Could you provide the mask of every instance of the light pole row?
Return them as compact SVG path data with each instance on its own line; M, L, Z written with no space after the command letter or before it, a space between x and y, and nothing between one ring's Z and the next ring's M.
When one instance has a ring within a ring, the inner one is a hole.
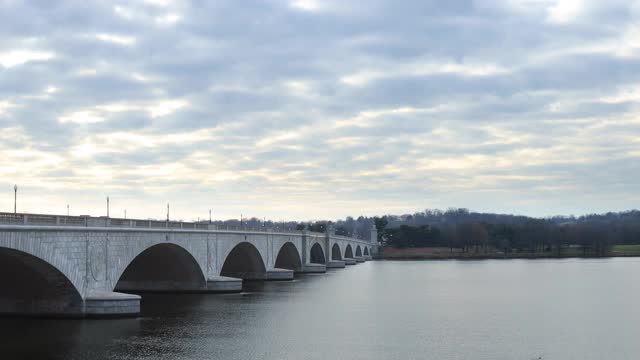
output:
M14 214L17 214L17 195L18 187L16 183L14 186ZM106 198L106 215L108 219L110 216L110 198L108 195ZM166 221L169 222L170 220L170 205L171 204L167 203L167 214ZM209 209L209 224L213 223L212 222L212 209ZM240 221L240 226L242 229L244 220L243 214L241 214ZM66 205L67 211L67 216L71 215L70 214L70 205L68 204ZM266 227L266 216L263 219L263 227ZM124 218L127 219L127 211L128 210L124 209ZM283 224L284 227L284 221Z

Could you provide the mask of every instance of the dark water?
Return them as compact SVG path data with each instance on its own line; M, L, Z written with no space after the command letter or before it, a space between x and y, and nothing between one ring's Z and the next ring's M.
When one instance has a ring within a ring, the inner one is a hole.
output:
M0 359L7 359L273 359L525 359L639 359L640 353L640 259L567 260L452 261L370 262L325 274L301 277L292 282L255 283L249 293L231 295L144 295L143 314L139 319L103 320L46 320L0 319Z

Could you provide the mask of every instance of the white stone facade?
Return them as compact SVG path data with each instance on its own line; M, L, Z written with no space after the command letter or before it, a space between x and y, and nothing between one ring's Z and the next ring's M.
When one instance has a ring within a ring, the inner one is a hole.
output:
M325 271L332 261L332 247L335 243L340 247L341 258L345 260L347 247L351 246L354 256L357 248L361 249L361 259L368 259L377 252L377 244L367 241L332 235L306 232L243 231L217 230L132 228L88 226L39 226L14 224L16 225L0 225L0 256L3 248L37 258L65 276L84 302L80 311L75 304L68 312L94 313L98 315L121 311L125 316L127 312L136 312L135 305L130 305L138 301L139 312L139 297L113 293L128 266L142 254L157 245L171 244L173 248L185 252L182 257L192 259L195 264L191 264L194 269L198 269L205 281L202 286L191 290L214 291L218 289L222 291L239 290L240 279L224 278L223 267L231 252L240 244L247 243L256 249L264 266L260 279L289 279L293 277L293 270L282 270L275 267L279 253L285 244L292 243L297 251L302 266L294 270L313 272ZM157 282L155 286L164 286L179 285L174 278L171 282ZM324 264L318 263L318 245L324 258ZM163 259L171 263L171 254L167 253ZM128 304L119 310L118 304ZM12 312L10 307L0 311ZM311 251L317 243L314 255ZM316 263L312 262L315 255Z

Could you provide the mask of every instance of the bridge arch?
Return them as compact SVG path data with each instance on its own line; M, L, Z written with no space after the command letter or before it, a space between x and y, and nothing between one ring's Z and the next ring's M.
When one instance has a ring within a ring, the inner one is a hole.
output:
M19 250L1 247L0 252L0 313L10 314L41 315L80 314L82 310L82 296L77 288L66 275L52 264L38 257Z
M365 246L364 249L364 255L366 256L370 255L368 247Z
M362 257L362 251L360 245L357 245L355 253L356 258L357 257Z
M345 253L344 258L353 258L353 252L352 248L350 244L348 244L345 249Z
M325 256L324 251L319 243L316 242L311 248L310 251L310 263L317 264L326 264L326 260Z
M245 279L254 279L263 278L266 271L265 264L259 251L254 245L248 242L242 242L234 247L226 257L223 265L221 269L220 275Z
M340 247L337 243L334 243L332 247L331 254L331 259L334 260L342 260L342 256L341 252Z
M184 247L171 243L160 243L147 248L135 257L127 266L120 276L115 286L115 291L191 291L206 290L207 285L205 275L197 261Z
M297 271L302 271L302 263L299 252L295 245L291 242L286 242L280 249L276 258L275 264L275 268L283 269L287 269Z

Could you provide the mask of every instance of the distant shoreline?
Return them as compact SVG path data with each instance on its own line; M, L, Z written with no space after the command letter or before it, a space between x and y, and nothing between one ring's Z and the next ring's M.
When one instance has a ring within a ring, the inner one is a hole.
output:
M599 256L591 254L584 255L573 251L569 253L562 254L546 253L511 253L507 254L494 252L475 252L472 250L468 252L461 252L460 249L454 249L453 253L447 248L403 248L383 247L379 258L382 260L474 260L497 259L555 259L578 258L603 258L626 257L640 257L640 251L626 252L618 251L614 248L610 253L604 256Z

